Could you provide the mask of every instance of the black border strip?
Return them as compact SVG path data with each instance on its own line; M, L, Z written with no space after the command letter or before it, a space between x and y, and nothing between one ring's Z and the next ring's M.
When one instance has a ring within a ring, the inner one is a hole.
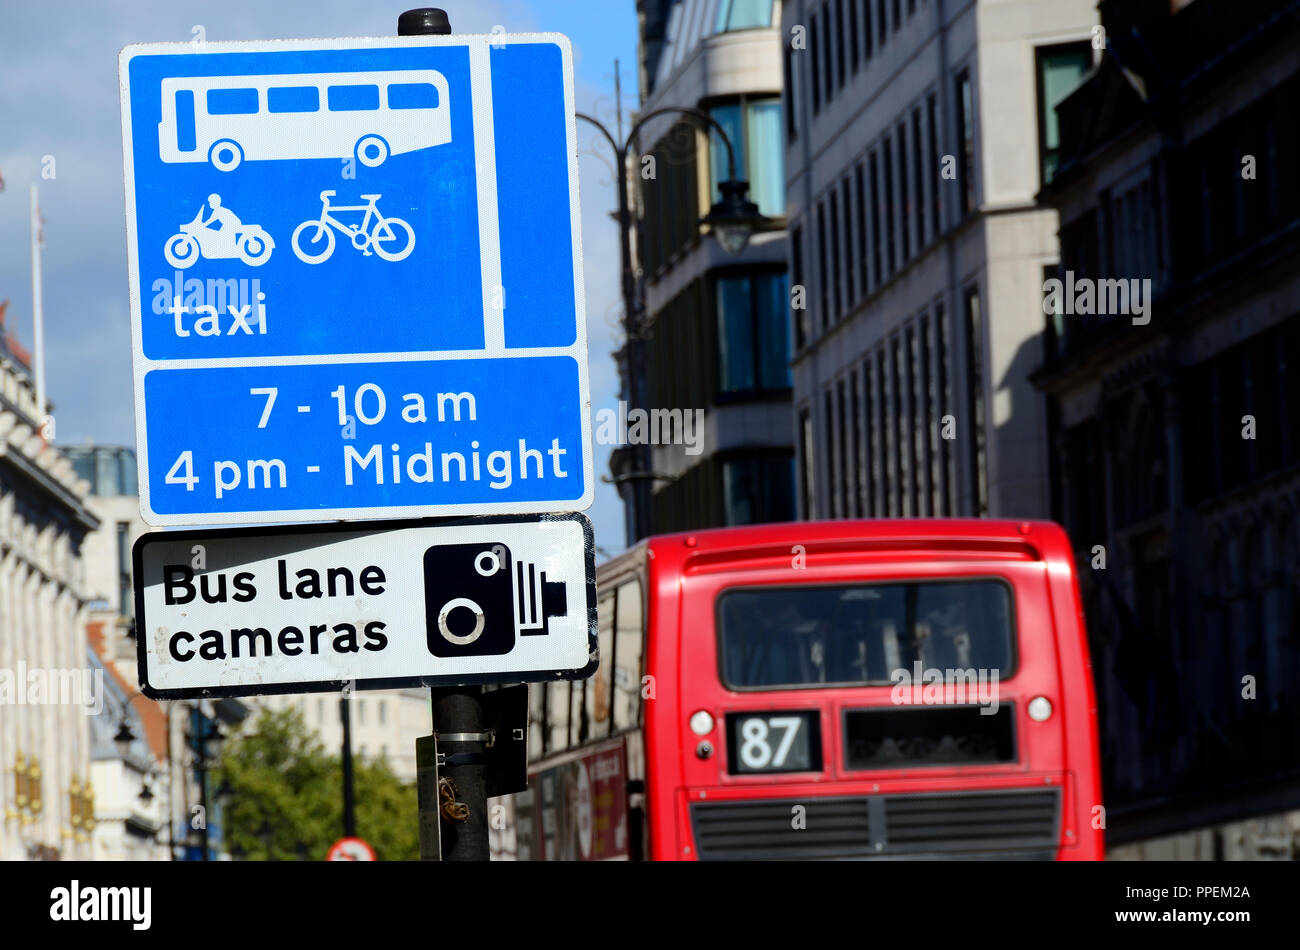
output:
M137 638L137 672L141 693L154 700L222 698L340 691L349 681L354 689L370 690L457 685L500 684L588 679L595 673L599 664L598 647L594 534L590 519L581 512L532 515L501 515L447 519L411 519L260 526L228 529L189 529L152 531L140 536L133 545L132 562ZM434 676L267 684L256 687L227 687L155 689L148 683L147 644L143 589L143 551L150 543L192 540L221 541L251 537L357 533L444 527L553 522L557 521L578 521L583 528L589 646L587 667L573 670L471 674L450 677Z

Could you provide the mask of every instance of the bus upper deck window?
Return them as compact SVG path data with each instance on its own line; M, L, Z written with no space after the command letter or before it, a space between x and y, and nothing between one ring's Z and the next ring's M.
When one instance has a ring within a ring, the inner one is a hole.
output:
M912 670L917 662L927 669L991 669L1004 678L1013 670L1015 633L1014 610L1011 587L999 579L974 578L957 581L918 581L818 587L735 587L719 595L718 612L723 681L732 688L771 688L842 684L883 684L893 681L896 670Z
M379 106L379 86L371 84L364 85L340 85L328 87L328 106L331 111L348 111L377 110Z
M291 113L314 112L319 111L319 93L317 88L312 86L302 86L300 87L274 87L268 89L268 112L273 113Z
M393 109L437 108L439 104L438 99L438 92L435 86L430 83L403 83L388 85L388 99L389 107Z
M207 91L206 98L207 110L210 115L256 114L259 110L258 90L254 88L235 88L231 89L211 89Z

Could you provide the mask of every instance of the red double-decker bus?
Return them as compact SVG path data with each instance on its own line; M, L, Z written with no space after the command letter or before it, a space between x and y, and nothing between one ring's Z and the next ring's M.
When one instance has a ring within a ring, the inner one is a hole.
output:
M654 537L601 567L598 574L600 668L591 680L531 687L530 789L512 800L511 834L496 838L504 853L523 859L964 858L1101 859L1104 850L1094 692L1072 554L1063 529L1051 523L978 520L882 520L790 523Z

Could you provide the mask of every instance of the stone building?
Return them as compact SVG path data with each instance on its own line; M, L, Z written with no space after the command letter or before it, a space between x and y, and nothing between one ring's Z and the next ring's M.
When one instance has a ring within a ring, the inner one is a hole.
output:
M1098 68L1059 105L1059 170L1040 197L1060 212L1061 263L1049 275L1076 292L1047 300L1045 362L1035 379L1049 399L1055 509L1077 547L1097 681L1109 841L1129 856L1294 856L1300 836L1300 786L1300 428L1300 192L1295 171L1300 167L1300 4L1273 0L1136 0L1099 5L1108 48ZM1138 293L1149 309L1134 313Z
M631 515L633 493L649 481L652 489L646 533L785 520L794 516L786 264L779 0L638 0L641 117L661 109L699 109L723 127L735 150L736 177L748 182L748 196L771 221L738 253L729 252L699 221L719 198L718 184L728 178L727 152L720 135L677 111L647 120L638 137L643 155L633 157L638 220L634 229L645 318L645 385L650 408L677 414L651 451L650 471L636 471L635 454L625 448L614 451L610 466L629 511L627 541L639 540ZM619 355L626 399L630 373L638 371L626 345Z
M785 0L781 21L787 77L786 170L791 284L805 291L802 308L793 298L793 370L801 518L948 516L1042 517L1049 511L1045 401L1028 380L1040 361L1042 267L1057 258L1056 213L1035 204L1034 195L1055 170L1058 144L1052 104L1092 66L1096 0Z
M95 819L91 758L90 718L102 696L103 682L90 663L85 628L83 540L99 523L86 504L88 485L77 476L68 460L42 437L32 380L21 348L7 335L0 343L0 859L89 859Z

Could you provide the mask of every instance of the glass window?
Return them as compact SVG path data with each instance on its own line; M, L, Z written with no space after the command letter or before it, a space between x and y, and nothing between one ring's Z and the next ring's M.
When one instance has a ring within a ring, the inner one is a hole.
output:
M633 580L621 584L617 590L615 625L615 647L613 726L616 731L639 725L643 677L642 654L644 635L642 597L639 581Z
M734 150L737 177L742 177L749 182L748 197L757 204L762 215L777 217L785 214L784 147L782 136L781 103L779 98L766 99L733 103L714 107L709 113L724 130ZM726 147L715 129L710 130L710 194L713 201L719 196L718 185L728 177L728 155Z
M789 323L787 319L787 283L785 274L759 274L730 278L722 278L717 281L717 301L719 352L719 393L746 393L788 388L791 384L789 361Z
M832 31L836 35L837 41L832 51L832 57L834 61L834 73L835 83L842 88L846 79L845 68L846 63L845 46L845 21L843 5L843 0L832 0L827 6L827 22Z
M820 276L820 297L818 301L818 308L821 312L822 318L821 324L824 331L829 325L830 299L830 275L826 225L825 202L818 202L816 210L818 248L817 253Z
M855 238L851 190L852 177L848 176L840 181L840 205L843 211L844 267L842 272L843 290L846 307L851 308L856 300L854 281L854 243L861 238Z
M814 117L819 113L821 105L821 88L818 71L819 67L818 50L818 15L814 12L809 19L807 57L809 82L812 100L812 109Z
M930 94L927 98L926 108L927 116L927 131L929 146L928 153L929 163L928 177L931 182L931 225L932 235L937 236L941 229L942 194L943 190L939 185L938 168L939 158L942 153L942 144L938 139L937 98L935 94Z
M328 87L328 101L329 109L335 111L350 111L377 110L379 106L379 86L372 85L344 85Z
M790 233L790 258L793 269L792 273L794 285L798 287L804 286L803 271L803 231L801 226L795 226ZM802 349L806 342L810 333L810 329L807 325L807 304L805 287L804 296L804 307L793 311L793 324L796 349Z
M92 487L92 493L96 489L95 480L95 464L93 452L80 449L66 449L65 453L71 462L75 473L78 477L87 481Z
M612 594L598 600L598 636L599 666L593 678L588 681L585 698L586 714L591 739L599 739L609 734L611 719L611 677L610 672L613 665L613 640L615 604L615 598Z
M138 477L136 457L133 451L129 449L122 449L117 452L121 478L119 486L119 493L125 495L133 495L138 494Z
M936 387L941 403L941 415L951 414L954 406L952 387L952 376L949 364L949 331L943 302L935 302L935 321L937 329L937 364L938 375ZM956 512L956 490L955 455L951 439L941 438L940 443L941 460L940 464L943 506L938 513L948 517Z
M748 129L746 138L747 166L750 185L749 195L764 215L778 217L785 215L784 147L781 140L781 103L778 98L764 101L750 103L747 108Z
M841 237L839 215L839 195L837 190L832 188L829 194L829 213L828 226L829 230L831 295L828 304L832 320L836 321L843 315L843 299L841 291L841 280L840 253Z
M914 250L918 250L925 245L925 207L924 196L925 192L924 181L921 112L919 108L913 108L911 130L912 183L913 193L912 207L915 217L915 231Z
M864 442L867 455L864 466L866 486L865 513L874 517L881 510L877 502L877 492L879 467L879 430L877 413L878 403L875 397L875 379L872 360L869 355L863 366L863 414L865 426Z
M834 410L830 388L823 392L823 423L822 428L826 436L824 441L825 453L824 459L827 478L827 492L823 515L829 519L838 516L835 508L837 495L835 483L837 475L835 460L835 449L833 419Z
M892 274L896 268L893 158L894 150L888 137L882 143L883 167L883 179L882 183L884 202L883 212L885 223L885 235L887 270Z
M386 724L386 702L380 701L378 704L377 714L378 718L378 723L382 725Z
M722 32L771 26L773 0L719 0L716 24L716 32Z
M850 64L852 72L855 76L859 68L858 21L858 14L859 0L848 0L848 17L846 29L847 39L851 59Z
M95 450L96 465L95 494L106 497L111 497L118 493L118 489L120 474L116 460L110 452L103 450Z
M134 617L134 595L131 574L132 567L130 530L131 526L129 522L119 522L116 526L117 554L119 579L119 612L122 617Z
M806 520L814 519L815 487L813 423L809 410L805 409L800 411L800 430L802 463L802 517Z
M258 90L254 88L241 88L237 89L208 89L206 96L207 110L210 115L255 114L259 111L259 103Z
M989 670L1004 679L1012 669L1014 636L1011 587L1000 580L980 579L967 581L913 582L794 588L768 586L730 589L719 595L718 616L723 682L730 688L771 688L889 683L897 669L912 674L917 663L925 670Z
M731 459L723 463L724 517L726 526L793 520L793 494L794 460L790 455L764 454L743 458Z
M1036 51L1040 162L1041 182L1046 185L1054 177L1059 163L1059 128L1056 107L1076 87L1093 64L1090 43L1083 42L1040 48Z
M873 251L874 275L874 282L877 286L884 279L883 260L883 250L879 187L878 150L872 152L869 159L870 203L869 201L871 223L870 238Z
M388 85L388 96L389 108L396 109L437 108L439 104L438 91L436 87L429 83L403 83Z
M971 420L972 441L970 454L969 487L972 494L972 514L981 517L988 515L988 493L986 463L985 410L982 352L984 335L979 288L973 285L965 293L967 324L967 418Z
M837 408L836 419L838 430L837 439L839 446L840 473L839 490L842 496L839 503L841 517L852 517L852 499L855 492L856 467L853 462L849 438L850 434L845 380L841 378L836 385Z
M709 114L722 128L732 147L737 177L747 176L746 151L743 124L743 108L740 102L713 107ZM727 179L729 170L727 149L716 129L710 126L710 199L715 200L719 193L717 184ZM750 197L753 198L753 182L750 186Z
M357 721L360 726L365 723L365 711L364 700L358 700L357 705Z
M717 285L720 376L720 387L723 392L748 391L756 388L755 377L754 339L752 333L752 284L748 278L720 279Z
M756 311L756 333L759 383L762 389L789 388L792 384L789 362L789 327L785 316L788 306L789 293L785 273L754 276L754 299Z
M975 182L976 172L974 136L973 95L969 73L964 71L956 79L957 129L961 144L958 156L960 177L963 197L963 213L968 214L974 211L977 201Z
M783 70L785 85L786 142L791 143L796 141L798 136L797 115L800 88L797 84L798 71L794 67L793 48L788 44L783 51Z
M319 111L319 90L313 86L304 86L300 87L274 87L268 89L268 112L273 113L291 113L314 112Z

